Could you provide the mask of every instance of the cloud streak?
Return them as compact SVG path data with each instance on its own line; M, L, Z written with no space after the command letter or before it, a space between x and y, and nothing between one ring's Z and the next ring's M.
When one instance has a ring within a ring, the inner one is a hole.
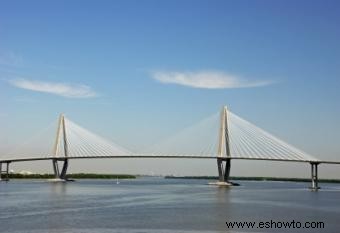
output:
M42 92L56 95L69 98L86 98L95 97L96 93L90 87L86 85L76 84L72 84L52 82L37 81L33 80L21 79L12 79L8 81L11 85L18 88L25 89L38 92Z
M152 78L162 83L167 84L174 84L186 86L194 88L215 89L238 88L245 88L265 86L269 85L273 83L273 81L267 80L249 80L233 75L227 74L223 72L213 71L189 72L164 72L158 71L152 73Z

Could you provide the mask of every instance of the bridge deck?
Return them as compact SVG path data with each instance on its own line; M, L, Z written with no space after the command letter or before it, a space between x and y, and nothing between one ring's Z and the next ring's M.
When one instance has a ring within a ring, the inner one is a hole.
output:
M243 160L251 160L255 161L257 160L261 161L296 162L327 164L340 164L340 161L318 160L309 160L287 159L265 158L236 157L228 157L208 156L186 155L115 155L113 156L68 156L67 159L110 159L117 158L115 159L122 158L120 159L127 158L154 158L158 159L167 158L193 159L216 159L220 158L224 159ZM40 157L18 158L12 158L0 159L0 163L17 162L33 161L54 160L52 159L63 160L67 157L61 157L49 156L47 157Z

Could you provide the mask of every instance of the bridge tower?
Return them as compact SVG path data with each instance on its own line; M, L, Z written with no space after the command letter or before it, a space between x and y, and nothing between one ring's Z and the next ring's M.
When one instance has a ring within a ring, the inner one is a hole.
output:
M227 186L232 184L229 180L231 164L230 143L229 138L228 117L228 110L226 106L224 106L221 111L220 118L219 140L217 162L218 171L219 179L218 185L223 185Z
M53 154L55 157L52 161L53 168L55 177L56 180L67 181L66 174L68 166L68 147L66 130L64 113L63 115L62 113L59 118L58 125L55 142L54 145L53 150ZM60 172L59 165L59 161L63 161L62 169ZM64 156L59 156L58 152L63 151Z

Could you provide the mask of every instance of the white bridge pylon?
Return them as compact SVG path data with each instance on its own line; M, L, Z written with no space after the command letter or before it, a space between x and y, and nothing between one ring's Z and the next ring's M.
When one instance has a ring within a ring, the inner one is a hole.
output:
M319 160L289 144L236 115L228 110L227 107L223 107L220 114L215 114L193 126L185 129L172 137L145 150L136 151L132 151L99 136L71 121L62 114L59 119L56 135L52 149L48 152L36 153L37 149L33 150L25 150L21 153L27 153L27 151L34 151L35 154L31 156L17 157L22 154L17 152L14 157L9 155L4 158L0 158L0 163L9 162L48 159L53 160L53 166L56 178L65 179L68 166L69 159L80 158L103 158L107 157L112 158L136 157L163 158L213 158L217 159L220 182L228 182L230 170L230 159L270 160L285 161L308 162L312 164L318 164ZM63 162L63 166L60 170L58 162Z

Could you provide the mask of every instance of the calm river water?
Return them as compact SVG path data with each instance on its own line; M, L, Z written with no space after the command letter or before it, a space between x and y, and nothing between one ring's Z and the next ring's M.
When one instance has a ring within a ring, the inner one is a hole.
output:
M0 183L0 232L14 233L93 233L101 233L118 232L137 233L148 232L152 233L231 232L340 232L340 184L321 184L322 188L319 192L312 192L307 189L309 183L240 181L241 186L229 188L222 188L206 185L208 180L181 180L157 178L141 178L134 180L121 180L119 185L115 180L79 180L75 182L63 183L52 183L36 180L15 180ZM324 229L308 229L304 228L286 229L281 228L231 229L227 227L226 221L254 221L257 225L260 221L290 222L294 220L302 223L319 221L324 223Z

